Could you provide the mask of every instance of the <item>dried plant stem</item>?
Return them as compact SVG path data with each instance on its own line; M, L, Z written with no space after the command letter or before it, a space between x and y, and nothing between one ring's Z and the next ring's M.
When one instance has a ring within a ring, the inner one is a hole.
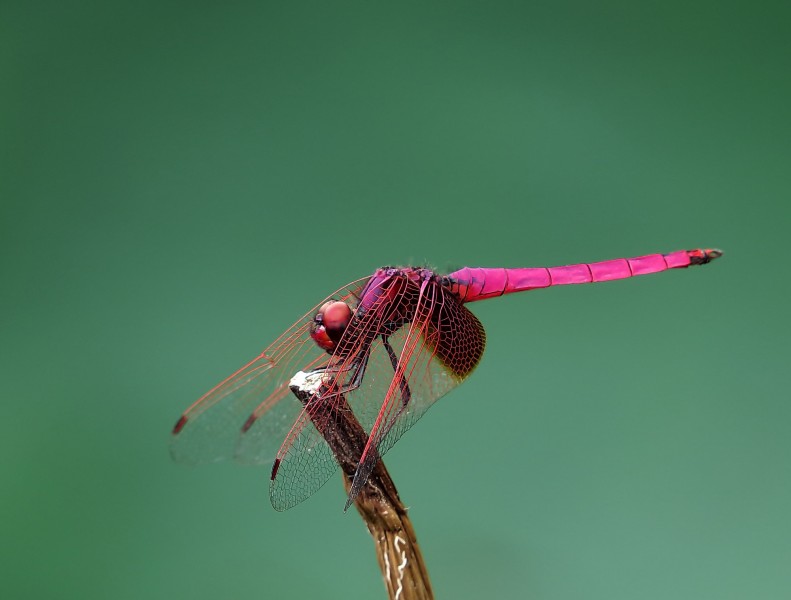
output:
M407 510L401 501L396 488L383 462L379 460L371 475L355 500L355 505L373 538L380 568L391 600L433 600L433 594L427 570ZM345 488L348 492L367 440L367 435L342 396L331 406L323 406L311 411L313 422L329 445L342 469ZM292 386L291 391L305 404L316 396L310 391Z
M374 540L378 560L389 596L393 600L433 600L433 594L428 574L411 521L383 462L379 460L370 480L376 480L374 484L364 486L355 501L355 506L365 522ZM347 494L351 483L349 476L344 471L344 484Z

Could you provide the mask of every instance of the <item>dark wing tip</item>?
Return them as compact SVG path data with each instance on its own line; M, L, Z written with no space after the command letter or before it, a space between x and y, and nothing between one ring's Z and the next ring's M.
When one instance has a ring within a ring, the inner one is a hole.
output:
M185 413L184 415L182 415L173 428L172 433L173 435L177 435L183 428L188 420L188 418Z
M257 416L253 412L247 419L243 425L241 429L241 433L245 433L250 429L257 419Z

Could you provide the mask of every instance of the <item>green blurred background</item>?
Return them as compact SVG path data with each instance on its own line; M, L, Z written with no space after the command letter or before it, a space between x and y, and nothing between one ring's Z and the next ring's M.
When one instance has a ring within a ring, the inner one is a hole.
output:
M790 384L787 253L791 143L789 10L780 2L324 3L2 2L0 11L0 258L1 388L0 595L4 598L385 598L371 542L356 512L344 513L339 475L307 502L283 514L270 509L267 471L228 465L189 469L171 463L167 449L171 427L186 405L253 356L326 293L382 264L427 264L437 268L556 265L704 246L722 246L726 258L706 267L602 285L558 288L472 306L488 330L488 353L470 381L438 403L386 458L411 513L439 598L624 599L777 599L791 596Z

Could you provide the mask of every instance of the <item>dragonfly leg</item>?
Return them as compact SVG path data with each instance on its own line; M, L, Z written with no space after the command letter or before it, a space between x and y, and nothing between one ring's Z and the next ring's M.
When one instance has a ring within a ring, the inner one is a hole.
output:
M353 375L351 380L348 384L342 385L337 389L328 392L327 387L320 391L316 391L307 399L303 399L303 404L307 405L316 402L325 402L327 399L345 394L353 391L360 387L368 363L369 353L365 353L361 360L357 361L347 370L354 369ZM316 368L310 374L327 373L331 375L346 370L328 365Z
M388 340L388 336L383 334L382 337L383 344L388 354L388 355L395 374L397 372L398 359L394 350ZM405 378L401 378L399 382L402 398L402 409L407 406L411 399L411 392L408 383Z

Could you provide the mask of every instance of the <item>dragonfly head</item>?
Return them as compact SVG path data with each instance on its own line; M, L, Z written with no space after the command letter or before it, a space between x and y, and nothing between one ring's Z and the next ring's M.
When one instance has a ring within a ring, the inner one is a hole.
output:
M314 318L310 332L311 337L318 346L328 352L333 352L341 338L352 317L352 313L351 309L345 302L339 301L329 301L322 305Z

